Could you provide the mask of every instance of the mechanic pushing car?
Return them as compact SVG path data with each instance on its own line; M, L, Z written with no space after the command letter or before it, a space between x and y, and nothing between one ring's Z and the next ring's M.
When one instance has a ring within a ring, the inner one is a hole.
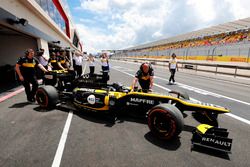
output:
M57 57L55 52L52 52L50 55L49 62L48 60L49 66L50 66L52 70L64 70L64 69L61 64L59 58Z
M153 85L153 81L154 71L152 67L149 63L142 63L140 67L140 68L135 75L135 77L132 84L132 89L131 89L133 92L137 82L138 80L141 87L143 92L147 92L151 91Z
M42 71L47 72L47 70L40 64L39 64L38 60L34 58L34 53L33 49L29 49L25 52L25 56L19 58L16 64L16 71L18 75L19 79L22 83L25 88L25 92L27 96L27 100L30 102L34 102L35 100L34 96L38 88L38 83L35 71L36 66L37 67L39 67ZM32 89L31 91L30 84L32 84Z

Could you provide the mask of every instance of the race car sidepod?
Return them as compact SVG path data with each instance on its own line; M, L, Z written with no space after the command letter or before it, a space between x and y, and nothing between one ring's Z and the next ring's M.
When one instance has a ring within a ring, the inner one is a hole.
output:
M228 133L227 129L214 127L206 124L199 124L193 132L193 136L191 140L192 144L191 150L193 150L195 146L195 145L208 148L211 149L217 150L222 152L231 153L232 141L232 139L228 138L229 132Z

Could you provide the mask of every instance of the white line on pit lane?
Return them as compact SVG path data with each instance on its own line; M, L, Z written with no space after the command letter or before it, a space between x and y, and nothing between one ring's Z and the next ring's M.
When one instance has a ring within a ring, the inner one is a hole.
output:
M120 69L118 70L125 71L129 71L127 72L132 71L134 70L131 69L119 66L115 66L112 68Z
M242 83L239 83L231 81L223 80L219 79L220 81L228 83L234 83L236 85L242 85L248 87L250 86ZM113 61L127 63L131 64L135 64L139 65L142 63L136 62L123 61L119 60L111 60ZM154 69L155 68L167 69L165 65L165 67L163 66L153 65ZM196 76L201 77L205 78L204 77L211 80L219 80L216 78L212 78L199 75ZM225 75L221 74L216 74L219 75L220 75L224 77L231 78L232 76ZM250 78L238 77L236 77L241 79L244 80L250 80ZM190 74L183 71L179 71L182 73L184 73L190 75ZM192 73L191 75L193 75Z
M61 160L63 153L65 145L67 138L68 133L70 126L73 115L73 113L74 112L70 111L67 118L63 131L62 136L61 134L60 142L59 142L57 150L52 164L52 167L59 167L61 162Z
M59 167L61 162L61 160L64 150L65 145L67 138L68 133L70 126L73 115L73 111L70 111L67 118L64 128L64 129L61 136L57 149L52 165L52 167ZM83 73L84 74L86 69L87 63L87 61L84 66Z
M244 118L238 116L231 113L226 113L226 115L238 120L247 124L250 125L250 121ZM153 84L156 86L165 90L170 91L170 89L169 89L157 84ZM128 75L133 77L135 76L131 74L117 69L114 69L120 72ZM199 100L191 98L191 100L198 101L199 101Z
M247 105L249 105L250 107L250 103L239 100L229 97L215 93L208 91L198 88L190 86L185 84L179 83L176 84L183 88L188 90L192 90L198 93L205 95L209 95L219 98L223 98L231 100L237 102ZM154 77L162 80L167 81L169 80L159 77L156 76Z

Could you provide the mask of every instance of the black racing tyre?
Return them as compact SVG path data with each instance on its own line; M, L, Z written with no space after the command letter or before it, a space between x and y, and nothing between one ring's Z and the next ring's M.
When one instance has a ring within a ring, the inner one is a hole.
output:
M183 128L184 124L183 118L182 114L180 110L174 106L170 104L161 104L154 107L149 111L148 116L148 124L149 128L154 135L161 139L170 140L178 136L181 132Z
M188 94L186 93L188 92L177 90L179 91L172 90L168 93L172 94L176 94L179 99L180 97L187 100L190 100L190 98Z
M36 100L39 105L43 108L54 108L56 105L58 101L59 97L58 93L55 87L48 85L40 87L39 87L36 93Z

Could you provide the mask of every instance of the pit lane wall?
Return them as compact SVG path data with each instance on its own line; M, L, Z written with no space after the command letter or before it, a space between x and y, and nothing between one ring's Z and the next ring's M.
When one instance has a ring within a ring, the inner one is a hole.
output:
M241 63L245 64L245 63L249 64L250 62L250 42L246 41L242 41L242 42L236 44L215 46L203 47L186 48L180 49L158 50L154 51L141 51L125 50L117 53L112 56L116 57L120 57L139 58L144 58L165 59L170 59L172 53L176 54L178 59L181 60L193 61L216 62L220 63L221 62L234 62Z

